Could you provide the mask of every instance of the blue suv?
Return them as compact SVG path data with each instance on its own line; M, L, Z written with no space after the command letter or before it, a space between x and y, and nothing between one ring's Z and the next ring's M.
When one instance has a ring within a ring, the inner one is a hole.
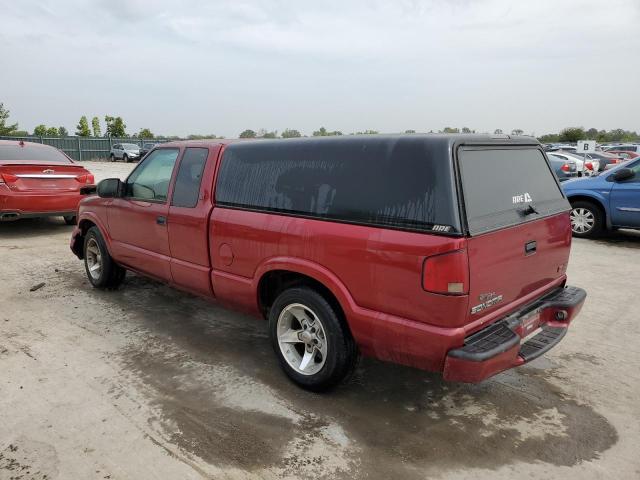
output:
M574 236L579 237L593 237L605 230L620 228L627 228L640 229L640 157L593 177L587 177L563 182L562 187L572 207L571 216L571 225Z

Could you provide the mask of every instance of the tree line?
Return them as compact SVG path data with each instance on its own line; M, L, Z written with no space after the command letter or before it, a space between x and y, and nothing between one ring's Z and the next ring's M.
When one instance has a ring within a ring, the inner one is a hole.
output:
M95 115L90 124L87 116L82 115L76 127L75 135L82 137L104 137L177 140L182 137L156 135L148 128L142 128L137 132L130 135L126 132L127 127L122 117L108 115L104 117L105 129L103 136L100 119ZM595 128L568 127L557 133L551 133L537 137L541 143L574 143L580 140L595 140L601 143L624 142L640 142L640 136L637 132L623 129L599 130ZM239 138L261 138L265 139L284 138L297 138L305 136L298 129L286 128L280 133L276 130L270 131L263 128L258 130L246 129L239 133ZM9 123L10 112L0 102L0 136L29 136L29 132L19 129L18 123ZM65 137L70 134L64 126L57 127L40 124L33 131L34 136ZM329 130L323 126L311 133L312 137L340 136L345 135L341 130ZM469 134L477 132L467 127L446 127L435 132L431 129L428 133L462 133ZM192 134L185 137L192 140L225 138L214 134L207 135ZM379 134L377 130L363 130L349 134ZM520 129L514 129L506 132L512 135L524 135L524 131ZM495 129L492 134L499 135L506 133L501 129ZM415 134L416 130L405 130L404 134Z

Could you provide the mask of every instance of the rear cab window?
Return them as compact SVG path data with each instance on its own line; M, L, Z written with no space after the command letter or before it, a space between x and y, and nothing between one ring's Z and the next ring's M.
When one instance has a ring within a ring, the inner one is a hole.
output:
M180 163L175 183L171 205L177 207L192 208L196 207L198 201L202 178L202 176L209 152L208 148L194 148L188 147L185 151Z
M463 147L458 148L458 158L464 203L469 231L471 235L479 234L506 227L514 226L525 222L568 211L570 207L557 182L541 150L534 147Z

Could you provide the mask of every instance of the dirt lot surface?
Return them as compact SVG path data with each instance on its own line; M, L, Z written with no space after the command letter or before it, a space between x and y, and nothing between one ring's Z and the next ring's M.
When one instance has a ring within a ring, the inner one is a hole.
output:
M68 249L71 228L58 219L23 221L0 226L0 479L197 479L202 478L511 479L515 478L640 479L640 314L640 234L625 231L599 241L575 240L569 271L570 283L588 289L587 304L561 344L541 359L478 385L445 384L438 375L364 359L351 382L328 394L312 394L295 387L281 373L267 339L266 323L227 310L130 273L121 290L105 293L90 288L82 264ZM126 174L132 165L102 163L89 166L99 178ZM29 288L42 282L46 285L32 293Z

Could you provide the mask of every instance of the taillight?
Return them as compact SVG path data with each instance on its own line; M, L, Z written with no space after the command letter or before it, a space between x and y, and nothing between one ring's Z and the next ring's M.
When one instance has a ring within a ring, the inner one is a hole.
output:
M570 170L570 168L568 164L566 163L562 165L561 170L566 171L564 172L569 172Z
M593 170L593 164L590 162L586 162L584 165L586 169L594 171Z
M468 293L469 289L469 270L467 250L457 250L448 253L432 256L425 259L423 266L423 277L422 281L424 290L434 293L453 295L463 295Z
M92 184L96 181L95 180L94 176L91 174L87 174L83 175L76 176L76 180L81 183L88 184Z
M19 178L15 175L6 173L4 173L0 175L1 176L3 180L3 183L12 183L17 181L18 179Z

